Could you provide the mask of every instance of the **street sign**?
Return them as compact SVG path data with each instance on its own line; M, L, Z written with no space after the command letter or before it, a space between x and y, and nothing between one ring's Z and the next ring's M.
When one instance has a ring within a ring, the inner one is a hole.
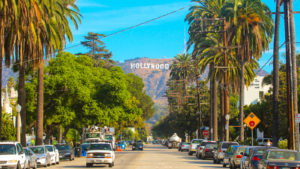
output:
M208 130L204 130L203 132L203 136L208 137L209 133L209 131Z
M249 128L253 130L261 121L252 111L245 119L244 122Z
M300 114L298 113L296 114L295 115L295 119L296 123L300 123Z

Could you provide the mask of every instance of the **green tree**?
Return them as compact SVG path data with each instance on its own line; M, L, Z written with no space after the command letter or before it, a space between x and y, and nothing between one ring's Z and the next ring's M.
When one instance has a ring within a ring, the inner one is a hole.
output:
M83 37L85 38L85 41L82 41L81 44L90 50L89 51L89 52L84 54L92 58L95 62L95 66L102 66L108 68L112 66L112 65L116 63L111 59L112 55L112 52L109 52L109 51L101 40L101 38L104 38L105 36L106 35L102 34L90 32L89 31L88 36Z

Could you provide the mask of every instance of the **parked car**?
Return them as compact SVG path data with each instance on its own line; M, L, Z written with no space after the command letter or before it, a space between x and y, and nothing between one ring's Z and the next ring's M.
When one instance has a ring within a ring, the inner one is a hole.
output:
M217 147L217 143L215 142L210 142L208 143L207 143L203 149L201 156L200 156L202 159L213 158L213 150Z
M86 161L86 165L87 167L91 167L95 164L108 164L110 168L114 166L115 156L112 145L109 143L92 143L89 147L87 153Z
M203 140L199 146L196 151L196 156L198 159L202 158L202 153L206 145L210 143L216 144L216 142L214 141Z
M25 167L25 163L26 159L24 151L21 145L17 142L0 142L0 168L16 168L20 169Z
M299 168L300 164L300 156L299 152L293 150L279 149L267 149L269 150L265 150L265 152L262 158L259 162L258 165L258 169L279 169L277 168L284 169Z
M231 169L241 168L240 167L241 160L243 156L246 151L247 146L239 146L234 152L231 158L230 159L230 164L229 164Z
M139 142L134 142L132 146L132 150L143 150L143 142L141 141L137 141Z
M182 152L185 151L189 151L190 143L185 142L184 141L181 145L180 151Z
M197 145L201 145L199 144L204 140L202 139L193 139L191 142L188 154L190 155L194 155L192 154L196 152L196 149Z
M71 161L75 159L75 154L74 150L70 145L66 144L58 144L55 146L56 148L59 152L59 158L62 159L69 160Z
M277 147L260 146L258 146L251 149L250 149L249 153L245 160L244 168L247 169L258 169L258 163L262 158L266 150L271 149L277 149Z
M272 143L272 138L257 138L256 140L258 144L258 145L263 146L267 146L268 142Z
M224 158L224 154L227 150L230 145L240 145L236 142L232 142L222 141L218 143L218 146L216 151L214 151L214 155L213 160L214 163L218 163L222 162Z
M37 164L38 166L42 166L46 167L51 165L51 156L46 147L44 146L35 146L31 147L28 147L36 154L37 158Z
M229 147L224 154L223 165L223 167L227 167L225 166L230 165L230 160L233 155L235 150L240 146L238 145L230 145Z
M35 169L37 168L37 158L34 152L30 149L25 147L24 149L23 147L23 149L25 153L26 160L25 164L25 168L28 169L32 168Z
M51 158L51 164L56 165L54 164L59 164L59 151L54 147L56 146L51 145L47 145L44 147L46 147L50 154Z

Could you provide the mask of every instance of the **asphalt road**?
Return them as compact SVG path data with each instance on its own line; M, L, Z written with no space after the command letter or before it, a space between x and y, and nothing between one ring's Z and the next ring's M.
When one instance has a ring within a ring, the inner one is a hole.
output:
M200 160L195 157L195 155L191 156L188 155L187 152L178 152L177 149L168 149L160 145L145 145L144 151L134 151L128 150L121 152L116 152L116 157L115 166L112 168L119 169L182 169L186 168L193 169L207 169L205 168L213 169L222 168L221 164L213 164L211 160ZM59 165L55 165L47 168L77 169L86 168L85 158L77 158L73 161L61 161ZM104 165L97 165L92 168L108 168L108 166Z

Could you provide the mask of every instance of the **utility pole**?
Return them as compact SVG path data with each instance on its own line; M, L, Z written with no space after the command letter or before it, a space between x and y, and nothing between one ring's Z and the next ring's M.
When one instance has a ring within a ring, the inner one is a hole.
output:
M291 89L291 56L290 37L290 15L289 4L289 0L284 0L284 14L285 30L286 50L286 72L287 92L287 106L288 126L288 148L290 149L294 149L294 135L293 116L292 100Z

